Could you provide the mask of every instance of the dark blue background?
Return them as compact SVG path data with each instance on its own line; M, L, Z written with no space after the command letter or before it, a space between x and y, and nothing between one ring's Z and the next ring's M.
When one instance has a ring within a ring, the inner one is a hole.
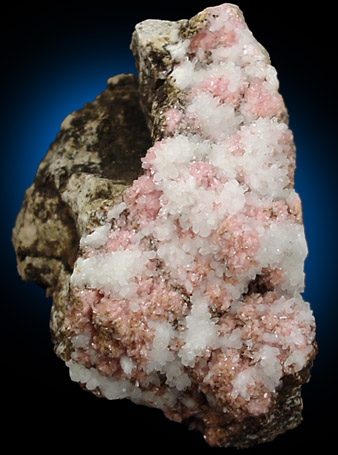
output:
M129 49L131 34L137 22L149 18L176 20L190 17L205 7L218 3L198 1L188 6L156 2L122 6L62 4L37 7L33 5L7 9L3 14L1 32L1 156L2 166L1 191L2 213L1 232L4 242L1 257L2 296L3 374L5 381L3 392L8 398L7 424L18 429L22 437L13 440L14 445L24 440L27 448L43 447L43 435L53 439L56 432L61 435L55 440L67 445L64 439L68 434L77 444L93 444L100 450L107 443L112 446L122 440L125 450L160 449L163 442L168 449L208 449L201 436L163 418L162 412L137 406L125 401L108 402L83 391L69 379L67 368L54 354L49 334L49 314L51 302L34 283L24 283L17 274L15 256L10 241L11 231L24 196L24 191L32 182L39 163L54 139L65 116L94 98L105 89L107 79L115 74L135 72L133 57ZM289 3L238 1L251 30L268 51L279 76L281 92L288 108L297 149L296 189L302 198L305 227L309 250L305 266L306 278L305 300L311 303L317 322L318 355L313 368L311 381L303 387L304 407L302 425L268 444L249 450L245 453L280 453L293 449L328 447L333 438L332 412L337 405L336 394L331 389L337 385L336 366L337 303L336 278L337 243L336 238L337 126L335 72L332 66L334 56L333 25L329 12L306 6L301 10L294 9Z

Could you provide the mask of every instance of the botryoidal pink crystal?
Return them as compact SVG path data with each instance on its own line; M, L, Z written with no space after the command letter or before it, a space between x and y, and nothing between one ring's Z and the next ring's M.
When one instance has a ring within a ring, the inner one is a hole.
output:
M101 215L99 224L81 236L80 250L71 275L63 321L69 344L67 354L63 353L72 379L87 389L110 400L128 398L134 402L161 409L169 419L180 422L188 420L200 430L210 445L244 447L267 441L301 422L301 386L308 378L316 352L314 316L301 295L305 285L303 267L307 252L299 195L294 191L295 149L286 109L279 93L276 73L265 50L256 42L236 5L224 4L203 11L192 19L175 22L149 20L136 25L131 47L138 67L141 101L154 141L142 161L143 172Z

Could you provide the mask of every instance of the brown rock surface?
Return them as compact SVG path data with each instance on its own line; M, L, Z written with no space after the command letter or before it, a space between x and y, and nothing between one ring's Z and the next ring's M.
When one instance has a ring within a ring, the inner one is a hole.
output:
M53 305L51 319L51 328L57 352L63 352L68 337L62 336L64 311L69 290L69 280L78 251L80 237L98 224L103 210L109 209L120 194L141 172L141 160L150 144L150 136L138 100L138 86L136 77L131 75L118 75L108 80L106 90L93 101L85 104L83 108L70 114L62 123L59 133L39 166L33 183L27 190L13 230L12 239L17 258L18 271L23 280L35 282L46 289L47 295L53 297Z

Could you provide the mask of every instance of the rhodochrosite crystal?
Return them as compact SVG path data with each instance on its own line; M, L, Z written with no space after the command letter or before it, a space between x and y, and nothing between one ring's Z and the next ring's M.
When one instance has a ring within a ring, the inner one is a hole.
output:
M56 354L66 361L72 379L97 395L112 399L128 398L134 402L160 408L169 419L179 422L188 420L192 427L200 430L210 445L244 447L269 440L298 424L301 419L301 385L308 380L316 351L314 319L308 303L300 296L305 287L303 267L307 252L299 197L294 190L295 148L277 78L267 53L254 38L236 5L224 4L203 11L191 19L176 22L148 20L136 25L131 44L138 72L138 85L132 75L121 75L109 80L107 90L94 101L65 119L58 137L40 166L33 186L28 190L13 235L21 275L46 287L54 300L51 325ZM52 211L55 215L52 221L43 215Z

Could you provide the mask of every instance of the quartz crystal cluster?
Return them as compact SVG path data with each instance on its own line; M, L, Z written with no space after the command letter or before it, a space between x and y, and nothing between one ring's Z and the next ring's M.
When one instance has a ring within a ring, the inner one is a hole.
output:
M135 158L143 168L124 179L118 169L109 174L109 143L118 145L116 129L111 128L104 141L98 133L102 123L102 115L92 116L99 98L81 112L71 114L63 123L59 138L36 175L52 178L60 209L76 222L75 227L66 234L71 247L55 258L57 273L49 263L49 276L37 262L39 254L29 255L21 243L26 242L34 210L28 208L32 190L18 218L13 237L22 276L27 279L27 270L34 270L54 298L51 325L56 353L66 361L72 379L93 393L111 400L124 398L161 409L168 418L178 422L189 421L191 426L200 430L210 445L244 447L269 440L300 423L302 405L299 387L309 378L311 365L316 353L315 324L311 309L301 296L304 286L303 266L307 251L299 197L294 189L295 149L286 109L278 89L278 80L267 53L253 37L236 5L225 4L202 11L191 19L176 22L147 20L136 26L131 45L138 72L138 89L132 76L120 76L109 81L108 87L115 101L105 100L118 106L117 90L133 84L133 98L138 110L140 130L132 133L141 151ZM119 135L129 135L128 126L136 117L129 120L124 107L120 112L127 127ZM130 156L133 143L118 152ZM105 123L117 121L106 115Z

